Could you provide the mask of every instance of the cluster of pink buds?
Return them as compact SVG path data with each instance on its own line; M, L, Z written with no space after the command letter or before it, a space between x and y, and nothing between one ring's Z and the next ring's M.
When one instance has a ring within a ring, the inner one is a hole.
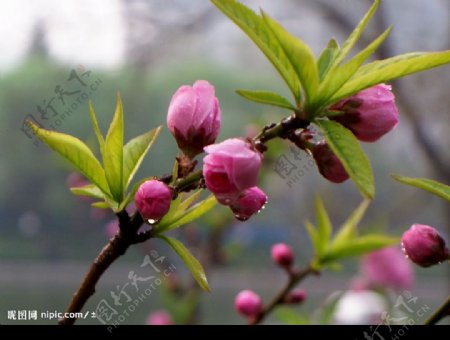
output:
M262 155L258 151L253 149L251 144L241 139L235 138L226 140L221 143L208 146L204 148L207 154L203 161L203 174L207 188L213 193L221 204L229 206L234 213L237 219L244 221L262 209L267 201L267 196L261 189L256 186L260 169L262 164Z
M243 290L235 297L235 308L237 312L251 321L258 317L263 311L263 304L259 295L251 290ZM291 247L284 243L277 243L271 247L271 255L273 262L290 273L292 273L292 269L295 259L294 253ZM301 304L307 297L306 292L302 289L296 288L289 292L280 303L286 304Z

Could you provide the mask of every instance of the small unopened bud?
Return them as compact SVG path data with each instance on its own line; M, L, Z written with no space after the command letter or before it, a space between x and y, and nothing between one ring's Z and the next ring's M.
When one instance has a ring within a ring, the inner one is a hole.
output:
M241 221L245 221L249 219L253 215L259 212L264 206L267 202L267 195L259 188L256 186L246 190L235 200L230 204L230 207L234 213L236 218Z
M305 291L302 289L294 289L285 297L284 302L284 303L293 304L297 304L301 303L305 300L307 296Z
M171 191L167 185L160 181L156 180L150 180L143 183L136 192L135 199L136 206L143 219L148 220L154 220L156 221L162 218L168 211L170 207L172 195L171 196Z
M367 142L375 142L398 125L399 119L399 114L395 102L395 98L391 90L391 86L383 84L379 84L362 91L348 98L344 99L332 106L332 109L342 111L343 115L338 115L332 118L352 131L359 140Z
M444 240L437 230L427 225L413 224L403 235L401 239L403 251L410 260L420 266L427 267L440 263L450 258L449 250Z
M256 317L262 310L263 305L261 299L258 294L250 290L244 290L237 295L235 299L235 307L238 312L242 315L246 317Z
M340 183L346 181L349 177L341 162L325 142L321 142L316 144L312 150L313 156L317 164L320 174L327 179L332 182L336 183Z
M273 245L271 249L271 254L273 261L277 264L282 267L288 268L291 267L294 261L294 254L292 248L288 245L284 243L280 243Z
M221 114L218 101L215 95L215 89L208 81L200 80L195 82L193 86L182 85L173 96L169 106L167 118L167 124L169 129L175 138L179 147L185 154L191 158L202 152L204 147L215 142L217 136L219 132L221 123Z

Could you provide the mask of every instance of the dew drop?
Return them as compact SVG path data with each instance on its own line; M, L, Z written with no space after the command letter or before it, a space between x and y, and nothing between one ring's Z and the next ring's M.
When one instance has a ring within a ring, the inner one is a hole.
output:
M148 219L148 221L147 222L151 225L155 224L159 221L158 220L152 219Z
M249 219L249 217L238 214L233 215L236 216L234 217L240 221L245 221Z

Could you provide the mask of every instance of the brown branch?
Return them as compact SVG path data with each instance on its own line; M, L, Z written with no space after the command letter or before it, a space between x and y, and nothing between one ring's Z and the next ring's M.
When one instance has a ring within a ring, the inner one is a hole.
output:
M260 323L278 306L284 304L288 295L291 291L295 287L308 276L312 274L318 275L320 273L310 266L300 271L290 270L289 275L289 280L280 292L263 308L262 312L258 314L255 318L249 320L249 325L255 325Z
M425 323L425 325L433 325L437 323L441 320L450 315L450 295L447 299L433 314Z
M73 296L71 302L66 311L66 313L75 313L81 311L81 310L87 301L95 292L96 285L102 275L116 259L125 253L130 244L126 242L120 231L103 249L91 265L79 288ZM64 317L58 321L60 325L71 325L75 323L76 318Z

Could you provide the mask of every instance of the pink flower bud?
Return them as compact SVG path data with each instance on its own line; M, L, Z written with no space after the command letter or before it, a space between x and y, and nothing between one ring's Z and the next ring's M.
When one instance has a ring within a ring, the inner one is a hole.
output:
M404 233L401 239L403 250L404 252L411 261L422 267L428 267L444 261L450 258L449 250L446 245L444 240L436 229L426 225L414 224L411 228Z
M172 325L173 321L171 316L167 311L163 310L157 310L149 315L146 322L147 325Z
M203 173L207 187L218 199L223 204L230 204L243 191L256 185L258 176L262 161L262 155L258 152L252 149L249 143L240 139L235 138L226 140L221 143L208 146L203 149L209 154L204 157Z
M238 220L245 221L251 217L254 214L258 213L264 206L267 202L267 195L259 188L256 186L246 190L238 196L239 197L230 204L230 207L233 212Z
M218 100L215 96L215 89L209 82L202 80L197 80L192 87L185 85L180 87L173 96L168 109L167 122L168 127L172 134L175 138L180 149L188 156L192 158L203 151L204 146L214 143L220 130L221 116Z
M272 260L277 264L282 267L287 267L285 268L291 267L294 261L294 253L291 247L288 245L284 243L279 243L272 246L271 251Z
M390 288L399 291L411 289L414 279L414 275L413 270L409 262L405 258L399 246L393 246L372 252L364 256L361 263L361 271L368 287L374 288L379 287Z
M316 144L312 150L313 156L317 164L320 174L327 179L332 182L336 183L340 183L346 181L349 177L341 162L338 158L332 151L326 142L321 142Z
M307 295L306 294L305 290L301 289L295 289L289 293L285 298L284 302L286 303L293 304L297 304L301 303L305 300Z
M235 307L238 312L242 315L248 317L254 317L258 315L262 310L263 305L260 297L254 292L250 290L244 290L237 295L235 299Z
M158 220L166 214L170 207L172 195L171 196L171 191L167 185L160 181L156 180L150 180L143 183L139 188L135 196L135 200L136 206L143 219L148 220Z
M395 102L395 98L391 90L391 86L383 84L382 83L362 91L337 103L331 107L334 110L339 110L345 113L332 118L351 130L359 140L367 142L375 142L388 132L397 126L399 119L399 114Z

